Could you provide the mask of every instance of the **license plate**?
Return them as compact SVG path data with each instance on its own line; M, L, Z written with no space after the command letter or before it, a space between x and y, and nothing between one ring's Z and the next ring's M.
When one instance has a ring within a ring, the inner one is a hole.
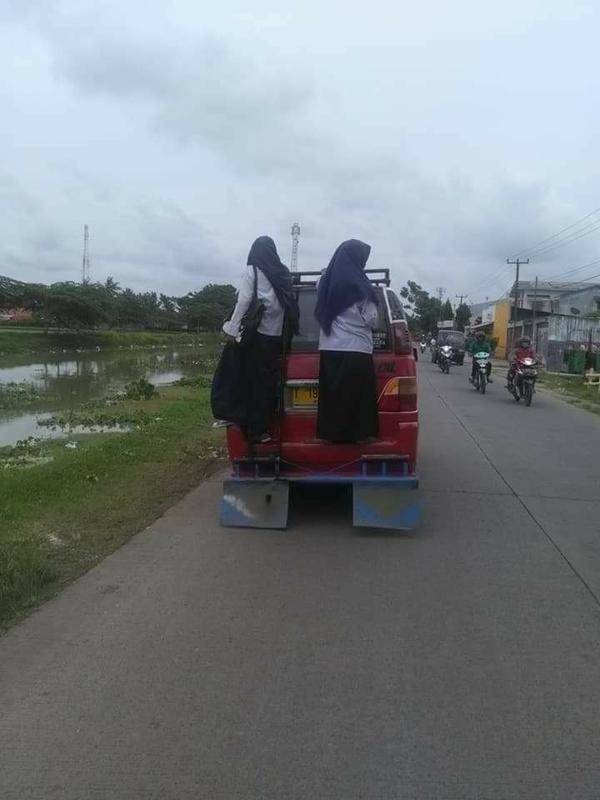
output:
M295 407L317 407L319 392L318 385L310 386L292 387L292 405Z

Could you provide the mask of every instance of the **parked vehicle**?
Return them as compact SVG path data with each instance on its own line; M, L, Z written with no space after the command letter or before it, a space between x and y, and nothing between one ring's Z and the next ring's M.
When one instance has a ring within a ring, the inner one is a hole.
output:
M440 348L445 345L449 345L452 350L451 362L458 365L463 366L465 355L465 337L463 332L455 330L442 329L438 331L438 336L434 347L432 347L432 360L435 364L438 360Z
M450 370L450 366L452 359L452 347L447 344L440 346L438 354L438 364L442 372L449 375Z
M283 362L281 403L272 443L250 447L240 428L231 425L226 432L232 477L225 482L220 518L225 525L286 528L289 485L293 483L348 483L353 489L354 525L407 529L415 527L419 516L418 496L412 490L418 486L417 469L418 408L416 367L411 337L401 302L390 287L389 270L365 270L375 287L379 302L379 319L374 335L374 361L378 394L379 434L377 440L347 444L336 444L317 439L316 426L319 391L319 328L314 316L319 272L294 272L300 311L300 334L295 337Z
M474 354L474 359L476 363L476 369L473 378L473 384L476 390L484 394L488 383L488 366L490 362L490 354L486 352L478 352Z
M517 359L515 371L512 381L508 384L508 389L511 393L517 402L524 398L526 406L530 407L535 391L535 385L538 373L537 369L538 365L538 361L530 356L522 359Z

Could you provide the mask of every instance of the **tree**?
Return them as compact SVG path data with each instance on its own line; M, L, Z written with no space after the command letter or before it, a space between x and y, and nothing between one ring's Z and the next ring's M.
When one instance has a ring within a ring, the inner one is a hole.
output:
M121 288L117 281L116 282L112 276L108 276L106 280L104 285L106 289L111 295L116 296L121 292Z
M236 289L230 285L210 284L197 292L191 292L178 300L179 306L185 318L189 328L200 330L218 331L234 306L236 298Z
M56 283L50 286L25 283L0 275L0 308L22 307L34 311L34 319L47 326L55 326L67 328L92 328L102 325L117 325L133 328L181 328L186 326L199 330L218 330L234 306L236 298L236 288L228 284L210 284L199 290L180 298L152 291L136 292L130 288L122 289L114 278L109 276L104 283L78 283L70 281Z
M93 328L108 320L108 313L95 298L83 292L72 291L59 284L55 287L50 287L42 312L42 318L47 326L70 329Z
M47 292L47 287L39 284L30 284L21 282L6 276L0 276L0 308L8 308L21 307L34 312L34 313L42 308Z
M406 285L400 291L401 296L405 301L404 306L406 310L411 331L415 334L425 335L434 332L437 327L437 323L440 318L440 313L441 303L438 298L430 297L429 293L414 281L408 281Z
M454 314L450 300L446 300L444 304L442 305L441 310L441 319L446 320L450 320L454 319Z
M464 331L466 326L470 323L471 312L470 307L467 303L461 303L457 308L455 314L455 320L456 328L461 331Z

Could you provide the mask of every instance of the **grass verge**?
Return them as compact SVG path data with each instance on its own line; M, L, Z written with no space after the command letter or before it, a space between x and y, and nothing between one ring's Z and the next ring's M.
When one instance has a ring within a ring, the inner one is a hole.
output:
M120 400L112 410L120 419L133 424L131 432L76 437L48 442L29 442L0 454L0 627L5 627L95 564L156 518L202 478L221 454L222 432L212 430L208 387L195 385L177 385L161 389L159 395L147 400Z
M578 375L566 375L541 372L538 381L541 388L549 390L559 396L566 401L572 404L583 408L594 413L600 413L600 392L598 386L589 386L585 384L582 376Z

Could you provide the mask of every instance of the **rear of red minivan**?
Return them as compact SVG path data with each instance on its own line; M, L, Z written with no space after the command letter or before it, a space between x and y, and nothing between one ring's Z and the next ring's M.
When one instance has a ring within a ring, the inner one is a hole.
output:
M356 497L362 498L367 518L371 520L374 492L389 507L392 488L415 488L418 484L416 472L418 434L418 399L416 366L411 338L401 302L389 286L389 271L368 271L378 294L379 317L374 336L374 362L378 394L379 434L378 439L352 444L335 444L318 439L316 433L319 363L318 341L319 331L314 315L317 273L295 273L300 311L300 334L294 338L283 365L281 409L273 429L274 441L268 445L256 445L250 453L247 441L238 427L228 428L228 445L234 479L246 481L275 479L279 481L350 483L355 489L355 523L358 515ZM414 527L405 524L388 527Z

